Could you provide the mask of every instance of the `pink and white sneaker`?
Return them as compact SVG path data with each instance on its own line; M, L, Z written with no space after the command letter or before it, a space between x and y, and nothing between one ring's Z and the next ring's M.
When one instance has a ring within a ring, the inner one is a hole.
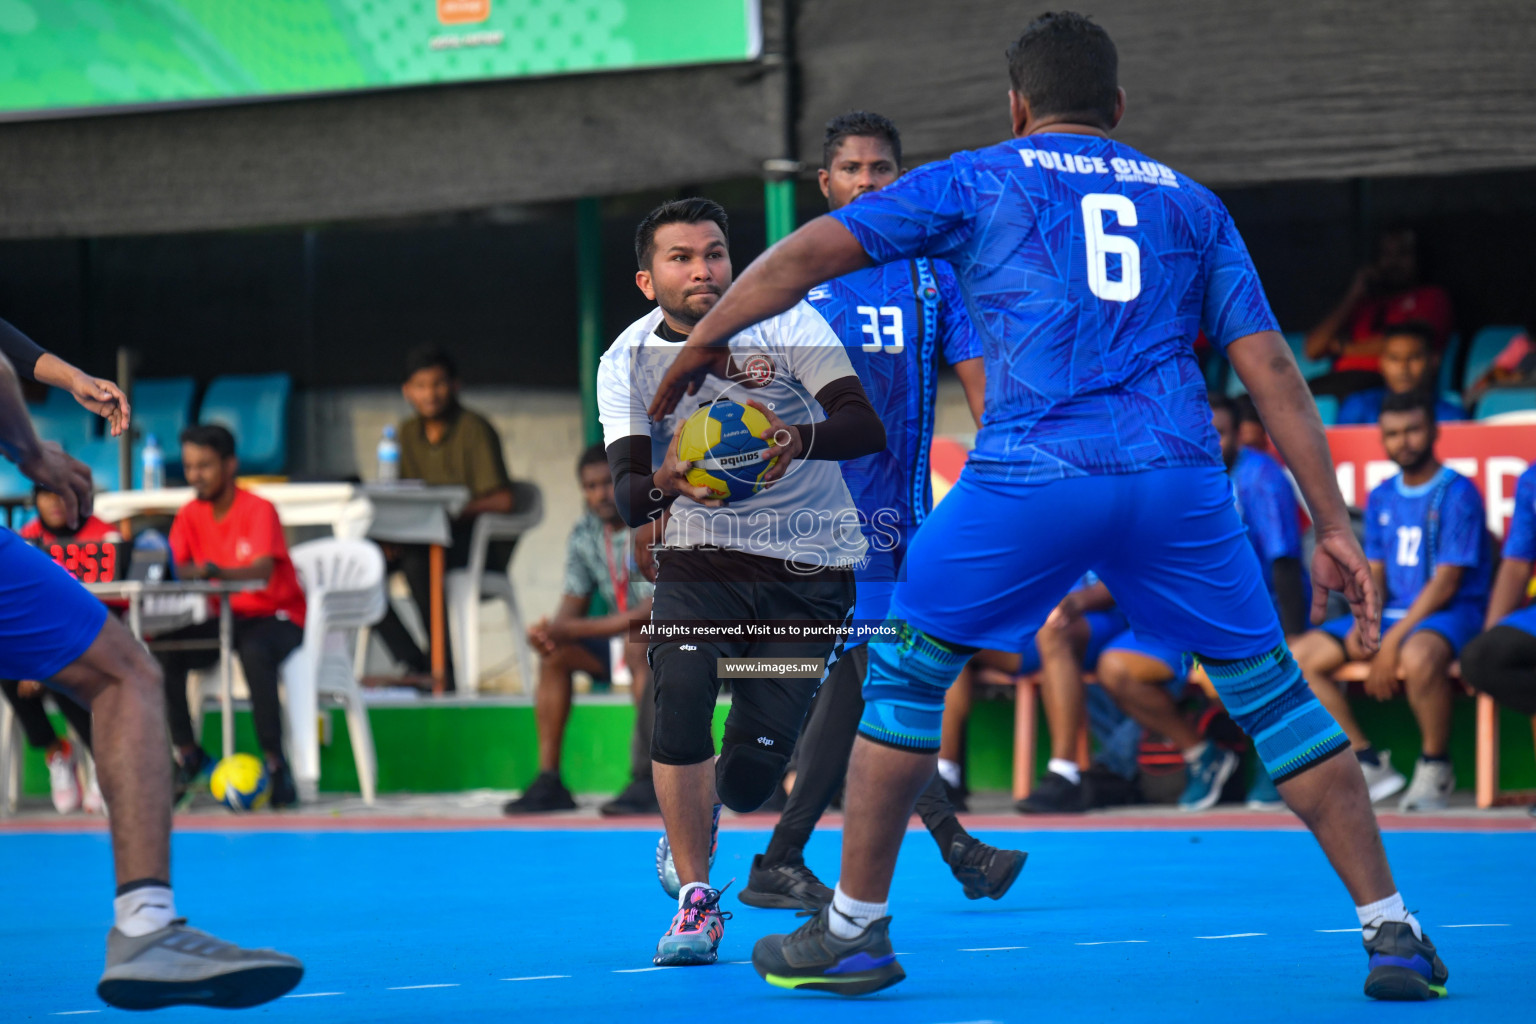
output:
M89 815L105 816L108 812L95 772L87 772L88 780L83 794L82 809Z
M676 913L668 930L659 941L652 963L657 966L713 965L717 958L717 948L724 931L723 922L732 916L730 912L720 910L718 904L724 891L697 885L687 891L684 903Z
M68 814L80 809L82 802L82 793L78 777L78 766L72 745L68 739L62 739L57 750L47 755L46 762L50 778L50 786L53 805L60 814Z

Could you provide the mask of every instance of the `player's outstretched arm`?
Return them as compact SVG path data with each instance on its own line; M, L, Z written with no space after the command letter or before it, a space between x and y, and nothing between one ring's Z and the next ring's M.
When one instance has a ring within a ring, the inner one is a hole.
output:
M745 328L793 308L813 286L870 265L870 259L852 233L838 221L825 215L806 224L756 258L699 323L676 356L648 409L653 421L670 413L685 394L695 393L712 357L706 349L723 344Z
M1380 594L1372 580L1369 565L1351 527L1347 508L1340 492L1322 424L1315 403L1283 337L1277 331L1264 331L1234 340L1226 349L1227 357L1252 396L1264 424L1299 485L1315 525L1317 543L1312 566L1313 594L1311 618L1315 625L1323 620L1328 590L1343 593L1359 625L1359 635L1367 651L1375 651L1380 640Z
M39 346L7 321L0 319L0 352L13 363L13 370L21 376L67 391L86 409L107 419L112 436L119 436L130 422L130 408L126 398L114 383L87 374Z
M61 498L65 505L66 520L78 526L90 514L93 494L90 471L84 464L66 455L58 444L39 440L27 414L16 372L9 360L0 354L0 452L16 464L25 476Z

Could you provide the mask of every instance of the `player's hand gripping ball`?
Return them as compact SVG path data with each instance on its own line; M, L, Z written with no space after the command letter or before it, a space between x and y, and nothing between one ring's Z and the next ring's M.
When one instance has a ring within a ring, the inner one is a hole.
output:
M757 409L726 399L719 399L696 410L684 423L679 440L678 458L691 464L686 476L689 483L695 486L708 488L713 496L728 501L741 501L763 490L762 476L777 462L777 457L764 458L762 453L774 447L774 443L759 436L770 428L768 419Z
M222 759L215 767L210 778L210 789L213 796L232 811L241 812L256 810L265 806L269 797L269 779L262 760L247 753L238 753Z

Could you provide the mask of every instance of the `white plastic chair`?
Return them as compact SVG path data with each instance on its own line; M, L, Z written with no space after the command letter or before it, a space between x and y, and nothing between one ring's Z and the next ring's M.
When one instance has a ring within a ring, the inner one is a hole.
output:
M481 676L480 653L480 605L484 597L498 598L506 602L512 626L511 636L524 688L531 692L534 682L532 653L526 638L527 628L521 612L511 575L512 565L510 560L505 572L486 572L487 553L490 543L515 541L543 520L544 513L541 488L531 482L514 481L513 486L515 512L507 514L484 513L475 519L471 537L470 563L466 568L451 570L447 575L445 588L457 688L460 693L472 694L478 691Z
M366 706L353 666L359 632L378 622L385 612L384 557L373 541L326 538L299 544L289 552L307 601L303 642L282 662L279 671L284 690L284 711L287 723L289 765L301 799L310 800L317 794L320 771L318 705L322 697L334 699L343 706L364 803L372 806L377 792L377 759ZM198 673L199 709L220 697L217 668Z
M19 800L23 767L22 758L25 742L20 724L9 701L0 698L0 809L7 815L15 813Z

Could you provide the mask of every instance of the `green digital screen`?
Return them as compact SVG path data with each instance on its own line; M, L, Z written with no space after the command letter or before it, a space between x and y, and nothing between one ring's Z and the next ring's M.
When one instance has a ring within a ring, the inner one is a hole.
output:
M0 0L0 119L35 118L142 108L163 104L217 103L331 92L755 59L761 48L758 0Z

